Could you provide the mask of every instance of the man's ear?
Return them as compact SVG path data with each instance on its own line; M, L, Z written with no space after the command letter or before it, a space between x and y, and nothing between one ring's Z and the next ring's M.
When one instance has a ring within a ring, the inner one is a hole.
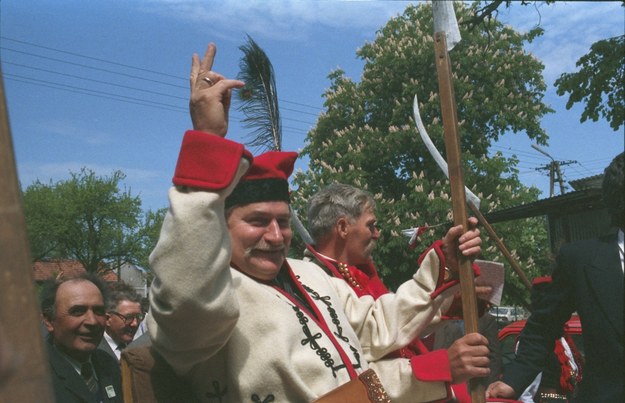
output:
M349 232L349 221L346 217L342 217L337 220L336 225L336 229L338 236L342 239L346 239L347 236Z
M54 330L54 326L49 318L42 314L41 317L41 319L48 332L48 333L52 333Z

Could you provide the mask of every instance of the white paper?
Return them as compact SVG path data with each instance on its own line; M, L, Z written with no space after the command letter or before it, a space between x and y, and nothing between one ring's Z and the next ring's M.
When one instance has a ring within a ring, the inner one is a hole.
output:
M475 278L475 282L476 286L482 285L483 286L488 286L492 287L492 291L488 299L489 302L496 306L500 305L502 296L505 275L504 274L504 264L499 262L480 260L475 260L474 263L478 265L481 275Z

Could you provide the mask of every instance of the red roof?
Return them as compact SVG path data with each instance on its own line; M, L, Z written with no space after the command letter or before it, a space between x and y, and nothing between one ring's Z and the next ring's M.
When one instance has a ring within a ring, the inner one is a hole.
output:
M79 261L73 260L56 260L52 261L38 261L33 263L33 277L36 282L43 281L60 276L73 276L86 271L83 266ZM106 281L118 281L117 275L113 270L107 269L103 269L98 272L99 276Z

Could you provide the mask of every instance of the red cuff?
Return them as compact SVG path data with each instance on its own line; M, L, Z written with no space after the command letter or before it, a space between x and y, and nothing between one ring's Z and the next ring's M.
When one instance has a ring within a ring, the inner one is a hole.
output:
M427 382L445 382L447 394L445 398L432 403L442 403L450 401L452 397L452 389L455 385L450 385L451 379L451 372L448 355L446 350L440 349L428 353L415 356L410 359L411 369L416 380Z
M428 253L433 249L438 257L439 263L439 269L437 282L435 291L430 295L431 299L435 298L446 290L460 283L458 278L445 279L446 267L446 260L442 248L443 243L442 240L437 240L419 257L418 261L419 267ZM474 263L471 264L474 272L474 276L476 277L480 275L480 268Z
M428 381L451 382L451 372L449 360L446 350L440 349L428 353L415 356L410 358L410 362L413 374L418 381Z
M238 169L241 158L246 158L252 161L253 157L242 144L231 141L218 136L198 131L189 130L185 134L180 151L173 181L176 186L185 186L205 190L222 190L231 184Z
M463 383L459 384L455 384L451 385L455 398L455 401L459 403L471 403L472 401L468 388L466 383Z

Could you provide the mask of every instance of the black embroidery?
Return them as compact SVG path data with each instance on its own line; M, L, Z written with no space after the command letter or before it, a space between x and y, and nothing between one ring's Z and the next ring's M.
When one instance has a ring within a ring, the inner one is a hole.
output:
M221 390L219 381L213 381L212 384L214 392L208 392L204 395L209 399L217 399L217 403L223 403L223 396L224 398L227 392L227 386L224 386L223 390Z
M321 302L325 304L332 320L332 323L336 326L338 333L334 332L335 335L340 338L345 342L349 342L349 339L342 334L343 331L339 320L335 310L332 306L329 296L321 297L317 292L303 284L302 283L303 288L310 294L312 298Z
M341 369L345 368L344 364L338 366L334 366L335 363L331 355L326 348L321 348L316 340L322 337L321 333L312 334L308 325L309 320L297 305L292 305L293 310L295 311L299 321L302 326L302 329L306 337L300 341L303 346L309 344L311 349L319 356L326 367L331 369L334 377L336 377L336 372Z
M257 403L269 403L274 401L275 399L274 395L270 394L264 399L262 401L261 399L257 394L253 394L251 397L252 402Z
M321 333L312 334L308 326L309 318L295 305L292 306L301 325L306 338L300 341L303 346L309 344L311 348L321 359L326 367L330 368L335 379L339 370L346 368L346 364L342 363L336 366L331 354L326 348L321 348L316 341L322 337ZM343 330L335 310L332 306L331 301L329 296L322 297L315 291L300 282L302 286L310 295L314 299L324 303L337 330L333 334L348 344L356 360L356 364L352 364L354 368L361 368L360 357L357 349L350 345L348 337L343 335Z
M332 322L335 326L337 330L333 334L345 342L350 346L350 350L352 351L357 362L356 364L353 364L354 368L361 368L360 356L357 350L353 347L349 341L349 338L343 335L343 330L341 326L341 323L335 310L332 306L331 299L329 296L320 296L318 292L307 286L300 281L300 283L307 292L311 297L313 299L321 302L326 305L327 310L330 315Z

